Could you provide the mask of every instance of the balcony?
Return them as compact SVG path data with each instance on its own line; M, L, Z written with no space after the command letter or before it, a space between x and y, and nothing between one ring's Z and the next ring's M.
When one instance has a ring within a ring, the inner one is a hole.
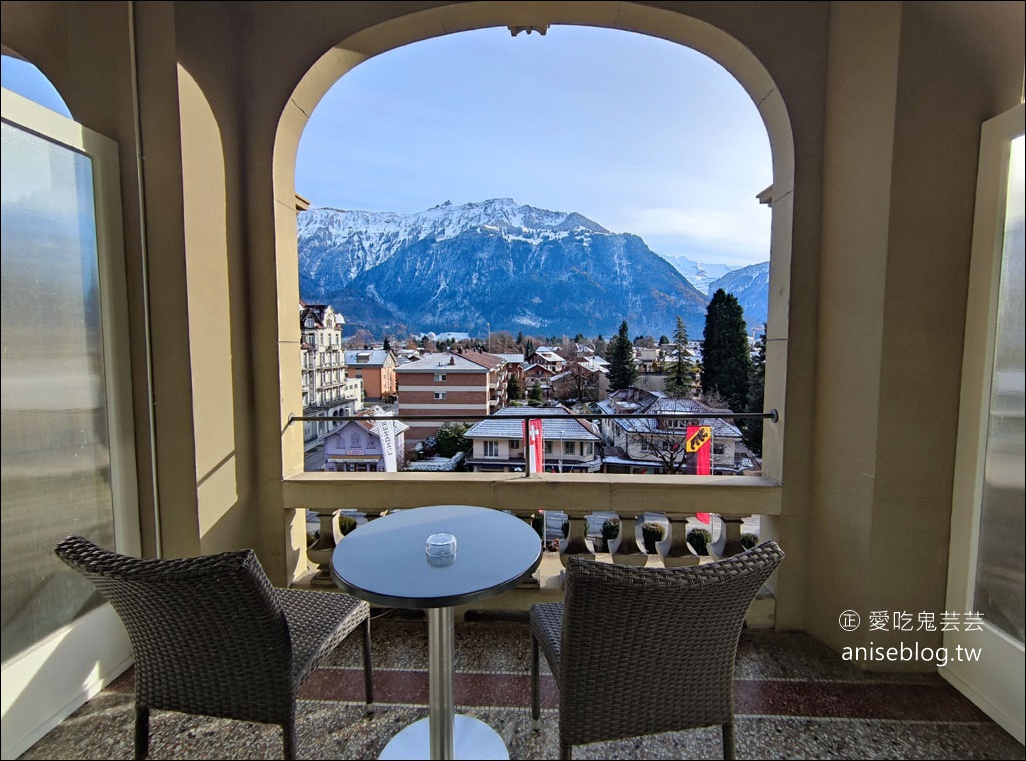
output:
M737 756L741 758L1022 758L1025 749L935 674L868 674L854 668L807 634L744 630L740 638L735 675ZM427 715L427 624L396 611L375 619L372 625L377 711L373 717L364 716L359 637L349 637L306 684L297 707L298 757L374 759L398 729ZM530 715L530 634L523 616L492 617L468 614L455 632L455 699L458 710L487 722L500 733L514 759L546 759L558 757L558 691L543 662L541 731L532 731ZM132 758L134 682L130 670L25 752L21 759L82 758ZM152 758L281 758L281 731L276 727L154 710L150 721ZM574 747L575 758L717 758L720 751L719 727ZM658 679L658 666L638 677Z

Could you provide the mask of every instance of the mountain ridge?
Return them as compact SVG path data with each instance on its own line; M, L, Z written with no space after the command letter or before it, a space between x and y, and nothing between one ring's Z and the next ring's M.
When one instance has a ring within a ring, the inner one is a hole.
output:
M702 331L707 295L687 280L671 263L651 250L640 237L629 233L614 233L578 212L550 211L500 198L458 205L448 202L411 214L313 207L298 216L300 289L303 300L333 303L344 315L348 325L377 333L438 330L537 332L551 335L584 333L590 335L614 333L621 320L626 319L633 334L669 334L679 313L691 331Z

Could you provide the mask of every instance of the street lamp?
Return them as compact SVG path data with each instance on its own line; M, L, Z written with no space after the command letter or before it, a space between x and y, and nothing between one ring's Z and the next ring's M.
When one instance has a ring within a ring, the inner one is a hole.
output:
M487 332L487 351L491 354L490 337L490 322L486 322Z

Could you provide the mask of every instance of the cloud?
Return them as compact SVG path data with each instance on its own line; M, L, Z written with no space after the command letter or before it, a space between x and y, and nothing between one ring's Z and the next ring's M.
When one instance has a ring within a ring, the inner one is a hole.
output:
M627 210L620 219L610 221L614 229L639 235L645 239L680 239L682 245L711 244L720 249L727 248L742 251L769 252L771 215L765 208L755 206L750 210L727 211L722 209L704 208L681 209L675 208L650 208Z

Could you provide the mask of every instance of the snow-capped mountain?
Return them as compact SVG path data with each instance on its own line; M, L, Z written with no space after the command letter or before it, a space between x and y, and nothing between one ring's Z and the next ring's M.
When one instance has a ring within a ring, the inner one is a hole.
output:
M768 313L769 281L769 262L763 262L732 271L708 285L708 293L710 297L720 288L734 295L744 310L744 317L750 331L766 322Z
M659 254L669 262L693 285L700 291L705 293L712 282L730 272L740 268L735 266L719 263L699 263L683 255Z
M413 214L315 208L298 215L301 296L304 300L331 303L344 314L348 325L399 334L405 329L484 331L489 324L492 330L558 335L564 333L611 334L625 318L632 333L659 335L671 330L679 313L692 331L702 329L707 298L637 236L613 233L576 212L554 212L514 203L510 198L458 205L447 203Z

